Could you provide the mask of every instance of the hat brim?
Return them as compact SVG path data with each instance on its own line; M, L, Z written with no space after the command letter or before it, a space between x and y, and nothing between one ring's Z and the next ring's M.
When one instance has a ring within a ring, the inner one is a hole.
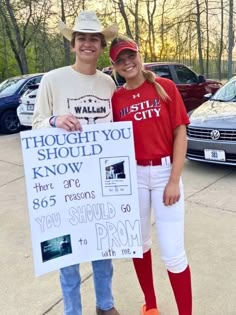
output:
M118 26L117 24L113 24L110 26L104 29L100 32L98 32L93 30L89 30L73 29L69 28L64 22L60 20L58 26L60 31L64 37L70 41L71 41L72 37L72 35L74 32L87 33L94 33L103 34L105 38L107 41L111 40L117 35L118 31Z

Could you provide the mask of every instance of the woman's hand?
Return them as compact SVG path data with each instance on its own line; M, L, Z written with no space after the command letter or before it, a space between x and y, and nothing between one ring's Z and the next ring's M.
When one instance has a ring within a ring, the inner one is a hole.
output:
M180 192L179 181L175 182L173 181L169 181L166 186L163 195L163 202L165 205L166 206L170 206L174 204L179 201L180 197Z

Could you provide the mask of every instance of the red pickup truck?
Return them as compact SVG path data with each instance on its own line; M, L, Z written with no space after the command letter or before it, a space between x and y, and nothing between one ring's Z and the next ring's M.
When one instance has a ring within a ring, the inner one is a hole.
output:
M187 111L188 112L196 108L200 105L205 101L204 95L209 93L213 94L222 86L221 82L214 80L207 79L202 75L198 75L192 70L183 64L174 62L152 62L144 64L145 69L152 71L158 76L170 79L175 82L176 85L181 94L186 107ZM106 67L102 71L112 76L112 67ZM117 86L121 86L124 82L124 78L118 77L118 80L115 80Z

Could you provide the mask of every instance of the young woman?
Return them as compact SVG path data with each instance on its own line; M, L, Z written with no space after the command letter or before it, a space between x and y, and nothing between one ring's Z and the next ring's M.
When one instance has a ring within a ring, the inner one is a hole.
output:
M140 212L144 254L142 259L133 259L135 270L145 298L145 303L141 309L141 315L159 315L153 283L151 251L151 206L154 211L157 233L160 249L161 257L166 267L177 305L179 315L192 315L192 299L190 270L186 256L184 245L184 197L181 173L184 163L187 144L186 135L186 126L189 122L183 101L174 83L170 80L156 77L152 72L144 70L141 58L136 43L127 37L117 37L111 42L110 56L115 72L124 78L126 82L120 89L115 92L112 98L114 121L133 121L133 126L139 195Z

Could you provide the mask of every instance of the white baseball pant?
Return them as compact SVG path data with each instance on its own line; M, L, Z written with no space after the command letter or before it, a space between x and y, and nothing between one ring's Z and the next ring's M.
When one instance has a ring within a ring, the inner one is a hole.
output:
M170 159L164 158L161 166L141 166L137 165L137 173L139 197L139 205L140 209L141 225L143 244L143 253L147 252L151 247L152 243L151 230L151 212L153 207L157 234L157 238L159 245L161 257L168 271L175 273L179 273L185 270L188 264L184 246L184 195L182 179L180 179L180 190L181 196L178 202L170 206L165 206L163 202L163 193L171 172L171 164Z

